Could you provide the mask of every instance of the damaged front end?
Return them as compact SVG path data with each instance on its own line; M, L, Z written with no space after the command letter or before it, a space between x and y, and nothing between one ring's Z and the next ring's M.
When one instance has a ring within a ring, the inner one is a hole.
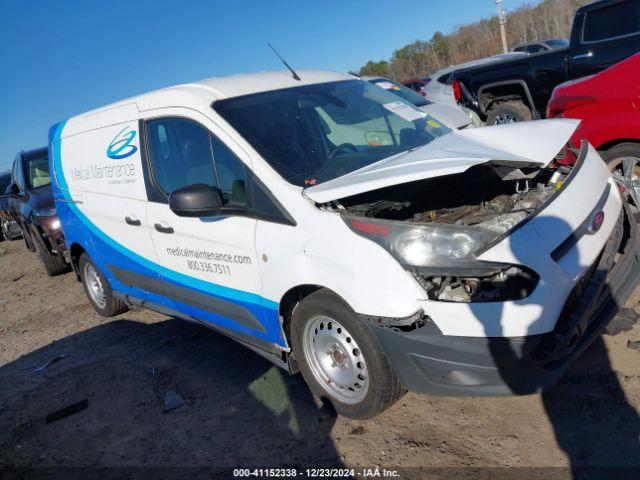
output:
M477 257L541 210L560 190L573 170L569 167L543 167L504 161L486 163L474 166L463 172L391 186L328 202L322 208L340 212L347 225L356 233L377 243L388 251L414 276L424 289L429 299L447 302L488 302L521 300L530 295L540 280L536 272L519 265L479 261Z

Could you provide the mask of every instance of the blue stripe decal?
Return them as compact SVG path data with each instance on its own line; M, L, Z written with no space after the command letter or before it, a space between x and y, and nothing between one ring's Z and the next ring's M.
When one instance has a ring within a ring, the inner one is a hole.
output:
M104 252L109 251L109 255L114 255L120 265L138 273L152 277L162 276L165 281L193 289L207 295L211 295L243 305L264 321L267 332L260 332L246 328L231 320L187 305L182 305L180 311L221 325L233 330L242 331L256 337L281 346L286 346L279 320L279 304L254 293L243 291L204 281L163 267L127 249L104 233L84 215L74 203L68 192L68 186L62 169L61 158L61 136L67 121L63 121L51 127L49 134L49 144L50 162L56 181L52 182L54 197L68 201L55 203L69 243L75 238L83 239L79 242L87 251ZM117 290L124 294L139 295L138 291L133 291L128 287L117 282L108 271L98 255L93 257L111 283L121 285ZM167 299L145 291L145 299L162 304L167 304Z

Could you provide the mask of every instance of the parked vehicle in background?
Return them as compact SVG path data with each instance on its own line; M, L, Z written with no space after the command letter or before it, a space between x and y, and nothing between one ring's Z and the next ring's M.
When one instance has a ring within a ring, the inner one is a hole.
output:
M27 248L37 253L48 276L58 275L68 269L64 256L65 246L63 234L55 207L50 182L50 176L47 147L26 151L22 151L16 155L11 172L11 183L9 190L11 214L21 229Z
M488 125L537 119L545 116L547 104L554 88L561 83L597 73L640 51L640 0L600 0L579 8L575 14L569 47L542 52L494 65L486 65L455 71L452 77L455 100L463 106L474 110Z
M11 183L11 173L9 170L8 172L0 173L0 242L4 239L10 240L14 240L21 237L22 235L19 227L12 217L9 208L9 196L7 195L9 187Z
M339 414L359 418L373 417L398 400L406 390L453 395L495 395L533 393L556 382L566 369L599 335L636 286L640 276L640 237L599 154L585 141L576 166L557 169L553 161L579 123L569 119L453 131L388 91L348 75L323 71L267 72L206 80L140 95L54 125L49 136L55 198L74 267L93 307L103 316L118 315L134 304L208 326L233 337L291 373L299 370L315 395L331 402Z
M423 89L426 97L427 98L436 102L453 104L457 105L452 86L452 74L457 70L482 65L492 64L506 60L516 58L520 58L528 54L520 52L510 52L505 54L500 54L489 57L471 61L460 64L443 69L427 77L430 80Z
M543 41L538 41L523 43L516 46L511 50L514 52L522 52L530 54L557 49L569 47L569 41L566 39L550 39Z
M424 97L424 93L423 88L427 85L429 81L428 79L417 78L415 79L411 79L401 82L404 86L418 93Z
M438 103L428 100L414 91L393 80L382 77L375 77L363 76L362 79L370 82L390 92L422 110L443 123L450 128L459 129L468 127L472 122L468 114L460 107L456 105Z
M637 54L598 74L562 84L555 89L549 102L547 114L549 118L560 117L581 119L582 121L572 138L574 144L579 146L581 139L586 139L601 152L601 156L608 164L621 188L628 198L638 216L640 204L640 54Z

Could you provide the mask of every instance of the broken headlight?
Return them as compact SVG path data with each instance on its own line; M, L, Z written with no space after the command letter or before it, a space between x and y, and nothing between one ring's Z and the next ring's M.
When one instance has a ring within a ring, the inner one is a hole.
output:
M416 277L425 290L429 299L433 300L455 302L481 302L514 301L521 300L529 296L537 285L539 278L535 272L521 266L511 265L500 267L495 264L487 264L496 267L496 272L481 276L472 277L462 276L432 276L422 275L419 270L413 272Z
M497 238L500 234L483 228L441 224L421 225L404 222L400 222L358 217L343 216L344 220L351 229L358 234L376 242L392 254L401 264L415 267L476 269L478 263L473 253Z
M502 263L478 261L473 253L499 237L500 233L481 228L439 224L423 225L358 217L342 216L346 223L353 231L376 242L388 251L403 265L412 272L431 300L457 302L476 302L511 301L523 299L530 295L539 281L538 274L524 267Z

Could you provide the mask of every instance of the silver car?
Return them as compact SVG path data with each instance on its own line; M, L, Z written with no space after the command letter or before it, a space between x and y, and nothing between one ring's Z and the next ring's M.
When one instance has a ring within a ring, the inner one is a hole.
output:
M429 100L412 90L393 80L383 77L362 76L362 79L370 82L396 95L410 104L414 105L451 128L460 129L468 127L472 122L470 116L460 107L457 104L441 103Z

